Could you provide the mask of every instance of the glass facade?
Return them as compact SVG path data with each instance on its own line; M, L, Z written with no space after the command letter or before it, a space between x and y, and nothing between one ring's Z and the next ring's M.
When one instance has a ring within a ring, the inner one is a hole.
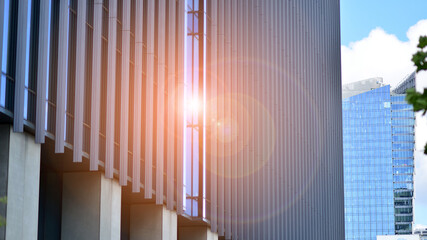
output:
M391 110L390 97L390 87L386 86L351 97L343 100L343 136L344 158L344 186L345 208L345 223L346 239L358 239L375 240L377 235L385 235L394 234L393 182Z
M0 100L0 106L2 111L13 112L13 97L5 97L10 93L14 91L15 74L15 70L16 66L14 52L16 51L17 39L17 31L12 26L17 25L17 17L12 17L18 15L18 1L14 1L6 0L4 3L4 16L0 16L3 18L3 28L2 51L0 91L1 95Z
M184 204L185 214L195 218L206 218L206 193L205 189L206 177L206 130L205 126L206 106L206 72L205 68L206 64L205 55L206 57L206 27L204 23L206 22L206 4L204 0L186 0L186 24L185 61L184 94L185 98L184 131L184 187L185 199Z
M346 239L376 239L376 235L389 235L405 233L412 230L413 163L414 136L413 134L414 114L411 108L404 100L405 96L392 93L388 85L347 98L343 100L343 131L344 165L345 217L345 225Z
M405 95L391 95L392 127L392 142L393 178L395 212L395 230L396 234L412 234L413 210L412 202L414 190L413 178L414 166L414 158L413 154L414 146L414 122L415 120L412 106L407 104L405 100Z

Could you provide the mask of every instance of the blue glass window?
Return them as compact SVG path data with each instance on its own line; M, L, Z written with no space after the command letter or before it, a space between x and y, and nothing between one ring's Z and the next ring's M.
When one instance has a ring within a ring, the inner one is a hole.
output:
M202 0L186 0L186 30L185 55L185 71L184 98L185 106L184 147L184 173L185 179L184 183L185 201L185 213L190 216L195 217L205 217L205 212L206 198L204 189L204 184L206 171L205 166L205 139L206 131L204 126L205 118L205 91L206 81L204 73L204 56L205 52L204 49L205 41L203 23L206 19L200 19L200 16L205 16L199 6L206 6Z

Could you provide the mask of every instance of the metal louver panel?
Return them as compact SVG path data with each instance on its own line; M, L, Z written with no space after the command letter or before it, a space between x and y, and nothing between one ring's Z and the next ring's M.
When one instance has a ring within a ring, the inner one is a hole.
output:
M86 1L79 1L77 11L77 35L76 39L77 43L76 50L76 65L75 74L76 78L75 81L75 94L74 129L73 154L73 162L82 162L82 153L83 131L84 94L85 78L85 63L86 55L85 57L86 45Z
M121 102L120 125L120 172L119 176L121 185L127 185L128 169L128 149L129 117L129 95L130 73L129 75L130 67L130 42L131 34L130 30L131 14L131 0L123 0L123 7L122 35L122 44L121 75Z
M46 87L49 75L48 70L48 60L50 51L50 45L49 47L50 39L50 24L51 18L50 12L51 4L49 0L45 1L40 1L40 14L39 37L39 49L38 54L37 89L36 117L35 138L36 143L45 143L46 105ZM3 31L0 29L1 33Z
M115 102L116 70L117 27L117 0L109 0L108 37L108 63L107 72L108 70L107 79L107 93L106 128L105 169L105 176L108 178L113 178L114 158L114 154L115 148L114 139L115 129L114 131L115 123Z

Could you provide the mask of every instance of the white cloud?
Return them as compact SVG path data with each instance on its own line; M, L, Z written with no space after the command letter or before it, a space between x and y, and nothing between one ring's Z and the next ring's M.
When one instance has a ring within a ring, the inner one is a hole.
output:
M386 33L383 29L377 28L371 31L369 36L359 41L350 43L349 46L341 46L342 62L342 80L343 84L374 77L383 77L385 82L394 86L415 69L411 61L412 54L416 52L416 47L420 35L427 35L427 19L420 21L409 29L407 33L408 41L400 41L395 35Z
M416 48L418 41L420 35L427 35L427 19L420 21L409 29L407 32L408 41L401 41L395 35L386 33L383 29L377 28L371 31L369 36L359 41L350 43L349 46L341 46L342 62L342 80L343 84L374 77L383 77L384 83L389 84L393 87L397 85L404 77L413 72L415 68L411 62L412 54L416 52ZM415 197L414 206L415 224L422 224L427 225L427 156L423 154L423 150L424 146L427 141L427 116L421 117L421 114L417 114L416 127L415 178ZM417 75L417 90L420 91L424 88L427 88L427 72L422 72Z

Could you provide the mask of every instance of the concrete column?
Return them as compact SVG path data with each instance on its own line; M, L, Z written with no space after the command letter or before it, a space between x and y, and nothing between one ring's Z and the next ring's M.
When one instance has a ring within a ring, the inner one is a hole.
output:
M0 239L24 239L37 239L38 219L39 193L40 163L40 144L36 144L33 136L26 133L17 133L13 132L10 125L0 125L0 196L2 197L7 195L9 203L0 205L0 214L6 217L7 225L0 228Z
M165 206L161 205L145 204L140 204L136 205L131 205L130 210L130 240L150 239L165 240L177 240L177 215L175 211L167 210Z
M211 231L209 227L207 226L184 226L179 228L179 239L182 240L218 240L218 234Z
M72 240L77 239L81 240L88 239L99 239L103 240L120 239L121 200L121 188L117 180L106 178L101 172L80 172L78 173L63 173L63 179L62 212L62 225L61 234L63 240Z

